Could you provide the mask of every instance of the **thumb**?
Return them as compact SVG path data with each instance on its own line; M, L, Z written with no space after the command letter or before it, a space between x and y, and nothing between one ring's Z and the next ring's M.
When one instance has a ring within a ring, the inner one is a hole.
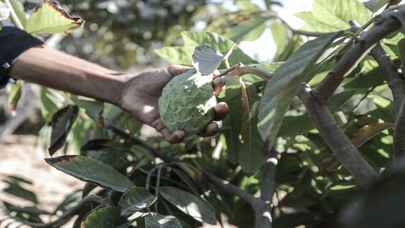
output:
M167 70L171 77L173 77L181 74L186 72L187 71L192 69L191 67L180 65L169 65L167 68Z

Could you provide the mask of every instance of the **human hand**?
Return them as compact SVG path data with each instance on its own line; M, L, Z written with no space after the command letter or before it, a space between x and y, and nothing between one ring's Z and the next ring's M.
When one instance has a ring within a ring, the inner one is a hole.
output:
M175 132L170 132L160 118L159 112L158 101L164 86L174 77L190 69L185 67L173 65L163 69L144 72L134 76L132 75L126 76L124 89L121 94L119 105L122 108L132 114L135 118L159 131L166 140L172 143L177 143L182 141L186 135L184 131L180 130L176 130ZM229 109L225 103L221 102L214 108L215 114L215 120L220 120L224 118ZM219 127L217 123L211 122L201 134L203 136L211 136L215 134L219 131ZM222 80L214 80L213 87L217 94L220 91L224 85Z

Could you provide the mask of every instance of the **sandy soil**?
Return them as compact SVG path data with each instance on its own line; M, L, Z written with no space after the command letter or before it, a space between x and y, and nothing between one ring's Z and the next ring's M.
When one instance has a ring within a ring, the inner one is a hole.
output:
M65 195L83 186L83 182L64 174L53 168L45 163L44 159L46 156L43 148L36 145L36 137L32 136L12 136L6 139L6 142L0 144L0 180L3 180L6 176L11 175L19 176L33 181L32 190L36 193L42 209L52 210L61 202ZM3 201L3 200L15 203L22 206L29 206L25 202L0 191L0 200ZM0 211L0 219L5 217L4 211ZM0 181L0 189L4 188L5 184ZM64 227L69 227L68 225Z
M37 145L37 138L33 136L12 136L6 139L6 141L0 144L0 197L0 201L8 201L20 206L31 206L20 199L11 196L1 191L6 185L1 180L2 180L9 175L20 176L30 180L34 183L31 189L36 193L42 210L43 209L51 211L63 200L64 196L81 187L85 184L84 183L57 170L48 165L43 159L47 156L44 149ZM6 227L8 222L1 222L6 216L1 209L0 212L0 228ZM11 225L6 228L25 228L28 226L18 226L19 224ZM202 228L218 228L221 226L205 226ZM71 227L73 221L67 224L63 227L65 228ZM225 225L225 228L236 228L233 226Z

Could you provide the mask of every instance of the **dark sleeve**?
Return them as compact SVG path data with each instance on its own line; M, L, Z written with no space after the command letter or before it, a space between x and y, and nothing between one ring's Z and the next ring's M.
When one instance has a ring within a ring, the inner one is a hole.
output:
M8 74L10 69L13 64L15 59L21 54L28 49L35 46L42 45L43 42L27 33L15 27L10 26L6 26L1 28L0 33L0 89L6 86L10 79L10 77Z

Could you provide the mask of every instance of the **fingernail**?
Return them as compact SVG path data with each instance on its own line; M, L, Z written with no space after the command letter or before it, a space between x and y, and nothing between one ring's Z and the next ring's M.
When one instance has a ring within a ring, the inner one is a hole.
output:
M183 73L188 70L190 69L188 68L183 66L177 65L171 65L167 67L168 72L173 76L175 76Z
M211 122L206 128L205 134L208 136L212 136L216 134L217 132L218 134L219 128L219 127L217 123L215 122Z
M185 132L180 130L178 130L174 132L171 136L169 141L174 144L176 143L180 143L184 138L185 134Z
M221 77L214 79L212 83L213 83L214 92L215 96L218 96L222 91L225 85L225 80Z

